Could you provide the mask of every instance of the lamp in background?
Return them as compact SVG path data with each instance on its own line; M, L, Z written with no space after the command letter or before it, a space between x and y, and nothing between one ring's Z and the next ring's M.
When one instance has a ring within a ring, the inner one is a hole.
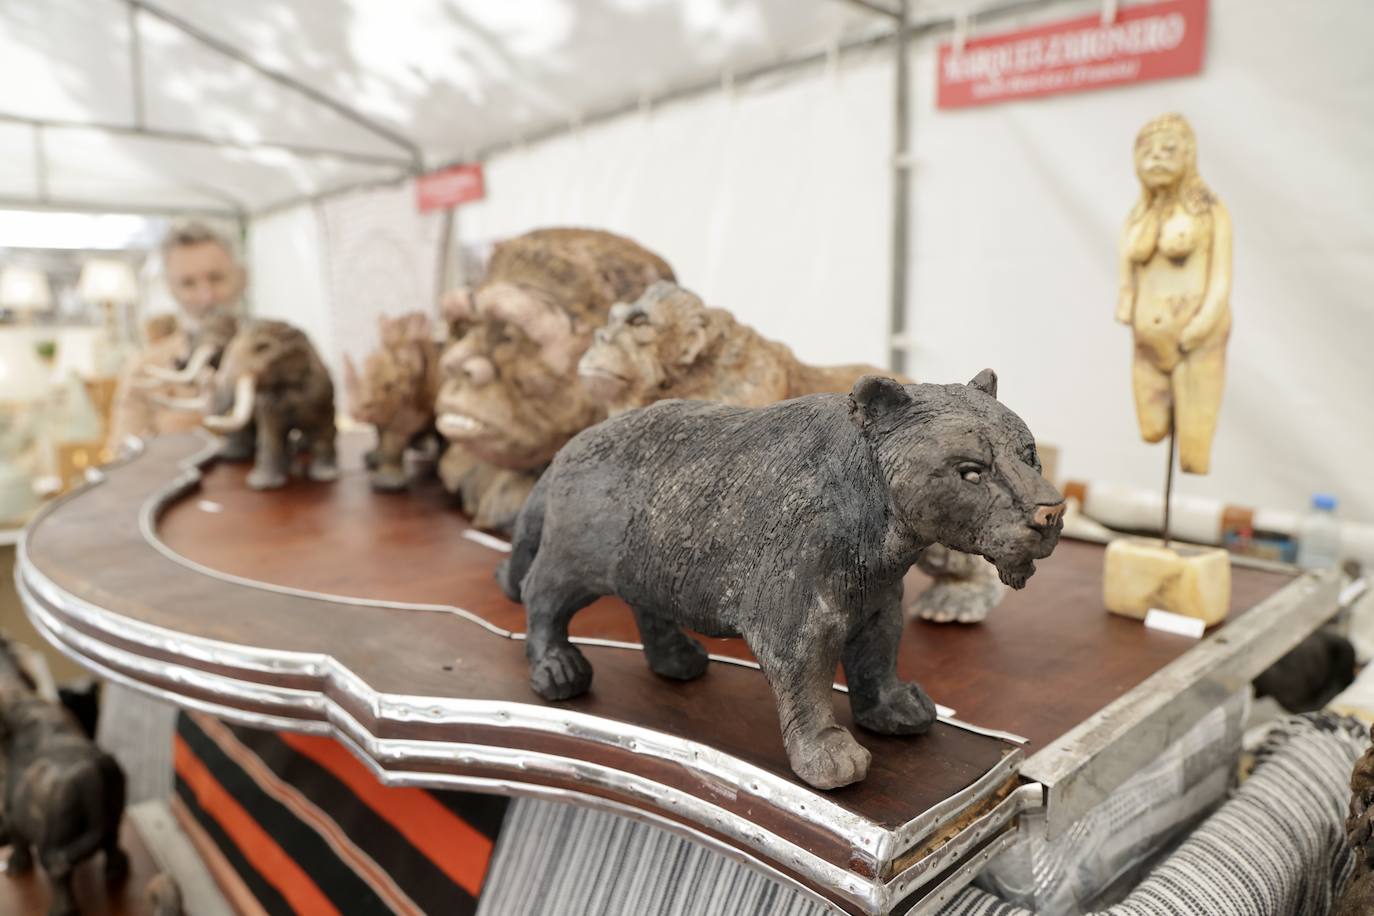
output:
M53 303L50 287L45 273L34 268L15 265L9 265L0 272L0 307L12 310L22 314L31 320L34 313L49 310Z
M93 258L84 263L78 285L78 295L85 301L101 304L108 303L123 305L132 304L138 300L137 282L132 268L126 262L105 258Z
M93 258L83 265L78 285L78 297L84 301L100 306L105 312L105 334L94 370L98 378L114 379L133 348L133 338L129 331L131 325L128 309L138 302L139 296L136 278L130 265L122 261L105 258Z
M44 403L50 392L49 370L38 358L32 328L0 327L0 529L18 525L36 505L31 473L20 465L19 454L26 439L31 441L37 414L43 411Z
M13 406L27 406L44 399L50 391L50 369L38 358L35 339L29 328L0 328L0 405Z

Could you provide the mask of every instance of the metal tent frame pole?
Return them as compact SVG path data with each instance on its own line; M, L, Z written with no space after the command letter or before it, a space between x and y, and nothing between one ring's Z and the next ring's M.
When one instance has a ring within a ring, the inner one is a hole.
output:
M894 87L891 219L891 276L888 354L890 368L897 374L908 373L909 351L907 332L908 278L910 256L911 178L911 157L910 153L911 119L909 53L910 28L909 13L909 0L899 0L894 47Z

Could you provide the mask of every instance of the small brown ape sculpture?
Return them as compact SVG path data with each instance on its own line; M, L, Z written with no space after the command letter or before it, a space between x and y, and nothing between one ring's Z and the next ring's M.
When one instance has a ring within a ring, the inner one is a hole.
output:
M784 343L767 339L723 309L706 307L700 297L670 281L655 282L634 304L618 303L611 308L608 324L594 333L594 342L583 355L578 370L585 383L605 405L610 416L670 398L711 400L741 406L760 406L807 394L848 392L856 380L866 374L889 375L885 370L860 364L817 368L800 361Z
M31 682L19 667L7 641L0 639L0 737L5 759L5 799L0 839L12 847L7 869L13 875L31 870L35 856L49 879L53 898L48 916L66 916L79 912L71 886L75 866L103 850L106 879L114 883L128 874L128 858L118 846L119 826L125 803L125 777L114 759L98 749L63 708L36 695Z
M450 449L439 471L450 491L467 488L481 497L480 511L488 527L509 528L542 469L573 435L606 417L603 406L586 390L576 371L578 361L615 302L636 298L654 281L673 278L672 270L663 259L628 239L599 230L558 228L533 231L497 245L483 282L471 293L456 291L445 296L445 317L464 334L443 355L441 386L437 406L437 429L459 449Z
M607 325L594 333L594 340L579 362L579 373L592 394L603 401L610 416L672 398L710 400L738 406L760 406L813 393L844 393L863 375L888 375L884 370L862 364L818 367L801 362L784 343L767 339L723 309L706 307L700 297L669 281L653 283L635 303L613 305ZM924 550L915 565L935 581L912 602L911 614L937 623L982 621L1007 593L994 568L978 557L952 551L937 543Z
M351 412L356 420L376 426L378 438L376 449L368 455L369 477L372 488L381 491L397 491L405 488L407 481L404 465L406 449L420 445L434 430L434 407L439 385L439 343L435 340L431 318L420 311L397 317L379 316L380 346L367 356L361 375L349 357L345 355L345 384Z

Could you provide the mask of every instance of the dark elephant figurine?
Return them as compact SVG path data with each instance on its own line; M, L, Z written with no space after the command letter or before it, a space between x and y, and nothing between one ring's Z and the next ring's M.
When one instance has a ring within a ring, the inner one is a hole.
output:
M254 489L276 489L286 484L293 455L303 452L309 463L307 473L311 480L330 481L337 478L334 388L327 369L304 332L287 323L274 320L245 321L224 349L208 395L193 404L181 405L211 411L203 420L205 427L230 437L227 458L245 450L254 457L254 467L247 477L247 484Z
M853 716L860 725L883 734L921 734L937 718L934 705L917 683L898 680L895 661L903 625L901 580L925 547L935 543L990 559L1007 585L1020 589L1058 542L1065 503L1041 472L1033 437L1022 420L996 399L996 376L988 369L966 385L905 384L872 375L860 378L849 394L815 394L755 409L692 401L666 401L618 416L577 435L554 459L518 519L511 557L497 575L506 594L527 604L527 651L534 690L549 701L574 697L589 689L593 670L567 636L571 616L598 596L617 595L633 609L650 669L667 678L692 679L707 671L707 651L682 628L713 636L744 636L773 689L790 765L800 778L819 789L843 786L865 777L871 756L833 717L831 690L837 664L844 664Z
M36 695L6 644L0 641L0 742L3 746L6 769L5 800L0 840L12 846L7 872L19 875L31 869L35 856L50 880L52 895L49 916L64 916L78 912L72 888L73 869L80 863L103 850L106 879L114 883L128 874L128 859L117 843L125 801L125 777L114 759L97 748L63 708Z

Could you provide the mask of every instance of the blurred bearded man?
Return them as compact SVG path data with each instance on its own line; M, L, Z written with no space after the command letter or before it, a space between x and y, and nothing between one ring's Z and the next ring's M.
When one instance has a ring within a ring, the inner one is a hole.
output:
M179 314L159 316L147 322L148 347L123 370L118 384L112 410L108 446L117 454L128 437L144 438L198 427L201 417L193 412L172 410L158 405L152 395L175 398L195 396L195 386L166 384L152 389L136 384L148 366L174 370L188 356L189 340L204 319L217 312L239 313L247 273L239 262L228 239L202 223L190 223L170 229L161 246L164 278L170 293L179 306Z

